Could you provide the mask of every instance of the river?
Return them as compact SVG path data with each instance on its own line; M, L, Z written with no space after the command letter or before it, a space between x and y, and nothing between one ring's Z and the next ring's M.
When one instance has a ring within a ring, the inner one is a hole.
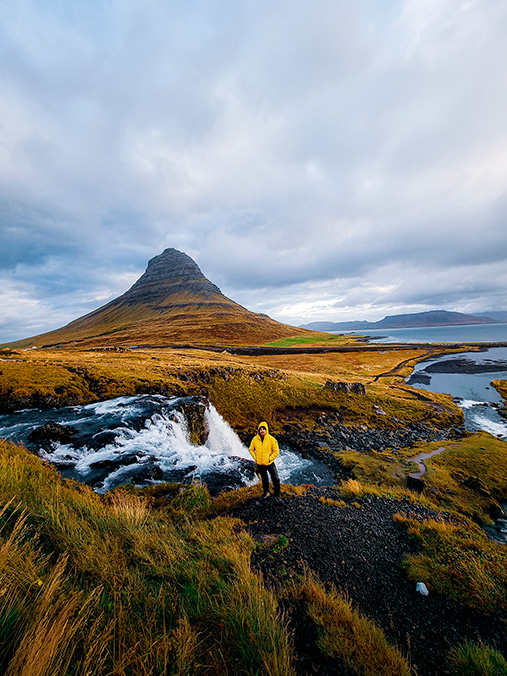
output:
M471 352L440 356L419 363L415 368L407 383L416 387L435 392L450 394L464 411L466 428L473 432L483 430L503 439L507 439L507 419L501 416L499 412L503 401L501 396L491 384L493 380L507 379L507 348L492 348L479 352Z
M257 481L253 461L247 448L227 423L210 403L204 413L208 434L204 444L196 445L191 442L185 404L198 404L190 398L169 398L157 395L122 396L112 400L82 406L48 409L30 409L0 416L0 438L22 443L56 466L64 477L74 479L92 486L98 492L102 493L124 483L132 482L139 486L166 481L189 482L196 479L203 480L213 495L223 489L251 485ZM287 448L282 448L277 464L281 482L296 484L309 483L330 485L334 482L334 474L324 464L312 459L304 458ZM36 429L48 422L57 423L72 432L69 441L34 441L31 435Z

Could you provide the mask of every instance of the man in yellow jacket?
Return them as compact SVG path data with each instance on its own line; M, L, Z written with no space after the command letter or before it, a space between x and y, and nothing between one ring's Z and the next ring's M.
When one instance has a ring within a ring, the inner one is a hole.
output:
M269 429L266 422L261 422L258 427L258 433L252 440L249 451L257 464L257 470L261 477L263 489L263 499L270 497L268 473L271 478L273 486L274 497L277 502L281 502L280 491L280 483L277 470L274 461L279 456L279 446L277 440L269 434Z

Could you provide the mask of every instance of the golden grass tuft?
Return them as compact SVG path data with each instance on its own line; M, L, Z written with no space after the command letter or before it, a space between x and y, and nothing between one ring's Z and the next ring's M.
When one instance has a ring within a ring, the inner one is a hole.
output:
M320 497L319 498L319 502L324 505L327 506L342 508L346 507L346 504L344 500L335 500L331 498L326 498L322 496Z
M435 520L429 520L423 523L397 515L395 520L399 523L406 523L410 533L418 539L421 545L421 553L406 556L404 566L411 580L424 580L429 588L458 600L464 605L487 612L504 612L507 608L507 552L504 546L489 540L483 531L472 522L464 519L461 525Z
M318 628L318 646L324 655L341 659L360 676L410 676L410 666L397 647L390 644L382 630L371 620L352 609L350 602L345 599L334 589L327 591L309 572L305 577L287 586L283 593L290 598L301 599L306 602L308 615Z

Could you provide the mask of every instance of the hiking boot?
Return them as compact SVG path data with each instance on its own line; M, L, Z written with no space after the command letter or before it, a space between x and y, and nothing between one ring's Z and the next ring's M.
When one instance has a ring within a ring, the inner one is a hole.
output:
M268 492L267 492L262 495L262 499L266 499L270 497L270 493Z
M281 497L282 496L277 496L273 499L278 503L282 503L283 501Z

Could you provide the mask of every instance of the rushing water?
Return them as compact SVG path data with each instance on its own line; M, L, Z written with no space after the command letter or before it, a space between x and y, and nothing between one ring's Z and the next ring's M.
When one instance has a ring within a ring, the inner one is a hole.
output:
M208 432L206 443L200 446L194 445L190 439L184 404L186 400L155 395L130 396L89 405L47 410L33 409L0 416L0 437L25 444L38 452L40 456L58 467L63 476L91 485L99 492L104 492L120 484L131 482L141 485L163 481L189 481L195 478L203 480L214 493L223 488L232 488L255 483L254 464L247 448L213 406L208 405L204 413ZM323 464L311 459L305 459L288 449L282 448L277 464L281 481L294 484L309 483L320 484L333 482L333 475ZM38 427L50 421L75 429L71 443L45 442L32 442L29 435Z
M473 432L483 430L503 439L507 439L507 419L501 416L499 412L503 402L502 398L491 384L493 380L507 379L507 348L491 348L483 352L475 352L446 355L430 359L418 364L407 382L413 386L436 392L450 394L464 411L466 428Z

